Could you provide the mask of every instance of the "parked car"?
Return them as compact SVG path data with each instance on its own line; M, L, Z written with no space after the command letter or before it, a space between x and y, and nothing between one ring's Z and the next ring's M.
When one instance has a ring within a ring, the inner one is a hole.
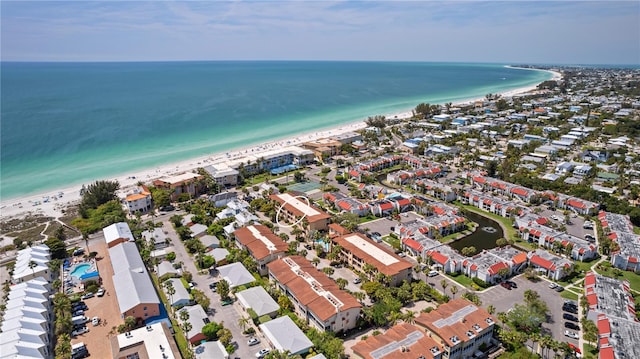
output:
M248 341L248 345L251 346L255 345L261 342L260 341L259 339L255 337L251 337Z
M509 281L504 281L511 286L511 288L517 289L517 284L515 282L508 280Z
M93 326L98 326L100 322L100 318L96 316L94 317L93 317L91 322Z
M268 349L262 349L257 353L256 354L256 358L260 358L258 359L264 358L268 353L269 355L270 350Z
M84 310L83 310L79 309L81 310L76 310L73 312L73 316L82 316L84 314Z
M578 312L578 308L573 306L565 306L567 305L563 306L563 310L567 312L574 313L572 314L577 314Z
M361 283L361 279L358 277L354 279L353 282L354 284L358 284Z
M433 277L438 275L439 273L436 271L431 271L428 273L428 277Z
M557 286L553 289L557 292L562 292L564 289L564 287L562 286Z
M77 337L75 336L81 335L85 333L89 332L89 328L86 326L84 326L72 331L71 336L73 337Z
M73 352L72 353L71 358L74 359L80 359L85 358L89 356L88 349L87 351L86 346L84 349Z
M570 338L577 339L579 339L579 337L577 333L571 331L565 330L564 333L564 335Z
M563 313L563 319L564 319L572 321L577 322L579 321L577 317L571 314L567 313Z
M81 299L84 300L91 298L95 296L95 294L91 292L88 292L81 296Z
M80 310L84 310L84 311L88 310L88 309L87 305L83 302L74 302L76 303L72 303L72 309L73 311Z
M106 292L104 288L100 288L96 293L97 296L100 297L104 296Z
M567 328L574 330L580 330L580 327L576 324L572 322L565 322L564 325Z
M511 290L511 285L507 282L501 282L500 285L505 288L509 290Z
M221 305L224 306L225 306L229 305L233 303L233 300L231 299L227 299L222 301L221 300Z
M557 287L557 284L553 282L551 282L548 287L551 289L553 289Z

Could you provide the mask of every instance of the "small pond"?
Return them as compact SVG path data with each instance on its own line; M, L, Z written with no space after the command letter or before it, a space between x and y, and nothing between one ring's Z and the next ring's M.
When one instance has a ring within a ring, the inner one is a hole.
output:
M472 246L476 248L478 252L487 249L496 248L496 240L505 237L499 223L495 221L472 212L467 212L466 217L470 220L478 224L476 231L472 234L466 237L456 241L450 244L451 247L459 251L461 251L464 247L468 247Z

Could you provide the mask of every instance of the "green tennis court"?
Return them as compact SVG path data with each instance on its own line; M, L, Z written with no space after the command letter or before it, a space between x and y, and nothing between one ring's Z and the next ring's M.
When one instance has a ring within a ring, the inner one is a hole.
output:
M302 182L293 184L288 186L287 187L288 190L300 192L304 192L304 193L319 189L321 188L321 186L318 182L306 181L307 182Z

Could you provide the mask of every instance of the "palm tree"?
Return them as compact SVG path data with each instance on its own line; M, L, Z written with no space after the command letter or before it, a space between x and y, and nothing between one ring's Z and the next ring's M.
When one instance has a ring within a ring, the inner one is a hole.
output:
M317 266L320 262L320 259L318 257L314 257L311 261L312 264L317 267Z
M414 324L415 322L415 317L416 313L410 310L407 310L404 314L402 318L403 321L409 324Z
M494 314L496 309L495 309L494 305L490 304L487 308L487 312L492 315Z
M355 298L362 304L362 303L366 296L367 295L363 292L357 291L359 292L353 292L352 295Z
M172 282L169 280L168 280L164 282L163 285L167 293L170 297L170 302L174 302L172 300L172 295L175 294L176 291L174 287Z
M35 275L35 267L37 267L37 263L35 261L31 260L28 265L28 266L32 271L33 275Z
M250 322L250 318L248 317L242 316L242 317L238 319L238 325L242 328L243 332L247 326Z
M443 289L443 293L445 291L449 283L448 283L446 279L442 279L440 282L441 285Z
M455 297L455 295L458 291L458 287L456 285L452 285L454 286L451 286L450 291L453 297L454 299Z
M182 322L182 326L185 337L188 341L188 332L192 329L192 325L188 322L190 316L188 311L183 309L179 313L179 317Z
M548 335L543 335L540 340L540 344L542 347L542 358L544 359L546 358L548 353L548 349L551 348L553 339ZM545 350L547 353L545 354Z

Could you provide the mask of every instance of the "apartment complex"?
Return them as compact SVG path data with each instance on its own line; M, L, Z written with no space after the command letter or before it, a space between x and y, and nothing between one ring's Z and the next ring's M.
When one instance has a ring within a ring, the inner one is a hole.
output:
M282 194L274 194L269 196L269 198L279 203L280 205L278 220L280 224L287 223L291 224L298 223L302 228L304 223L306 220L306 227L302 229L306 231L327 231L330 218L330 215L300 199L288 193Z
M339 289L336 283L325 274L312 265L308 260L300 256L292 256L276 260L268 264L270 280L274 281L279 289L288 296L293 303L296 314L318 329L325 331L341 332L354 328L361 311L362 306L351 294Z
M248 250L249 254L256 260L258 272L262 275L266 275L268 271L266 265L276 259L283 257L286 253L288 246L286 242L272 232L267 226L261 225L251 225L249 226L240 228L233 233L237 244L238 248Z

